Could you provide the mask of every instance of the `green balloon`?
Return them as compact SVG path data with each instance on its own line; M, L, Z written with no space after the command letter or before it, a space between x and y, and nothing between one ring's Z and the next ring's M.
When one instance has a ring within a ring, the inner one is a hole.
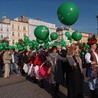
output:
M39 44L43 44L45 42L43 40L37 39L36 40Z
M12 46L8 46L8 49L11 50L14 48Z
M58 36L57 32L52 32L50 36L50 37L52 40L56 40L58 37Z
M81 55L84 56L86 54L83 52L81 52Z
M8 44L5 42L3 42L2 45L5 46Z
M0 50L4 49L2 48L4 47L0 46Z
M86 54L88 52L87 48L86 50Z
M62 23L69 26L75 23L77 20L79 16L79 10L77 6L72 2L66 2L62 4L61 5L58 9L57 12L58 19L60 20L61 24Z
M91 47L87 44L84 45L86 49L89 49Z
M71 39L70 42L71 43L74 41Z
M70 36L70 32L65 32L66 37L69 37Z
M29 41L29 37L28 36L24 36L24 40L25 42Z
M36 38L42 40L46 40L48 38L49 34L49 30L46 26L42 25L38 26L37 26L34 31L34 34Z
M18 47L19 43L18 42L15 43Z
M23 50L27 50L27 47L25 46L24 45Z
M74 31L72 34L72 38L76 41L77 41L81 40L82 36L82 34L78 31Z
M71 40L72 38L71 34L69 37L68 35L68 40Z
M49 37L45 40L44 41L45 43L49 42Z
M0 43L0 47L1 46L4 44Z

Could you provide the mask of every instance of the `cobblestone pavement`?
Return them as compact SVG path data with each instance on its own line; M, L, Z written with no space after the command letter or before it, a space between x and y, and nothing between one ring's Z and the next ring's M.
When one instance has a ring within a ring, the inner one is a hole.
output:
M44 85L45 87L44 89L40 88L37 84L33 83L29 80L26 80L26 78L22 76L13 76L7 79L1 78L0 79L0 98L52 98L50 93L50 89L49 85L47 81L44 81ZM66 97L67 93L67 88L66 90L65 86L60 85L60 90L59 95L60 93L60 98L68 98ZM84 87L85 87L84 91L86 92L85 96L90 96L89 91L87 85L87 83L84 83ZM91 97L87 97L85 98L89 98Z

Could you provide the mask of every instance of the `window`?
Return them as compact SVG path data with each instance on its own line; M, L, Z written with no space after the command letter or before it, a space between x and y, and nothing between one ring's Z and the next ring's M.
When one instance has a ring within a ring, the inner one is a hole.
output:
M26 33L24 33L24 36L26 36Z
M24 25L23 30L26 30L26 27Z
M12 25L12 28L14 28L14 25Z
M12 40L12 44L15 44L14 40Z
M3 38L3 35L1 35L1 38Z
M18 29L19 31L20 27L18 24Z
M9 30L9 28L7 28L7 33Z
M9 38L8 34L6 37L9 39Z
M3 28L1 26L1 31L3 31Z
M12 36L14 36L14 32L12 32Z
M18 31L18 37L20 37L20 33Z

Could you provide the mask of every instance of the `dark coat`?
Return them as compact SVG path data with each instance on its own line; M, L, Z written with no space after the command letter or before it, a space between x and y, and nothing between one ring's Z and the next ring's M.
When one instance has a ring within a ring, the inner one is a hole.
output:
M67 68L66 76L66 80L68 89L68 98L81 98L81 96L83 92L83 73L82 75L81 71L79 67L79 64L76 62L77 63L77 67L74 67L74 68L71 66L70 65L67 61L66 65L67 63L66 67L67 65L66 69ZM76 60L74 57L75 62Z
M2 68L4 64L2 55L0 55L0 65Z

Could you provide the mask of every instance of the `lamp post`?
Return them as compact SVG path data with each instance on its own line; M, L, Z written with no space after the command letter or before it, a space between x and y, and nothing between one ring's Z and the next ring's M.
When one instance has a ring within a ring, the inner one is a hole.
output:
M97 20L97 26L98 24L98 15L96 16ZM98 26L97 28L97 36L98 34Z

